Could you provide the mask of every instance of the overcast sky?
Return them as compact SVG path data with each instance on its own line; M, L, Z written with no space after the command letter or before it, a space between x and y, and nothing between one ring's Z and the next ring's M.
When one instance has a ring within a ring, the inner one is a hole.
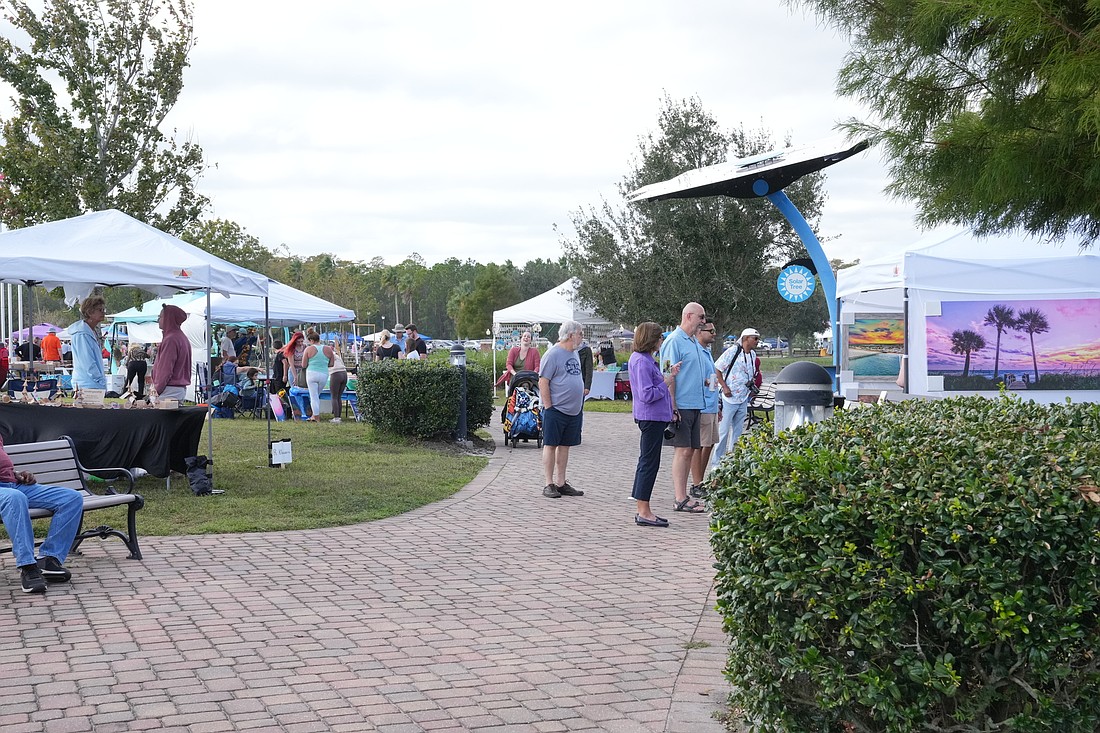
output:
M452 255L489 263L561 256L559 228L570 233L570 212L606 197L618 202L615 185L630 168L640 137L656 131L661 99L696 96L724 127L763 127L798 144L835 135L835 123L860 112L853 102L835 97L835 75L848 44L799 8L792 11L775 0L563 1L548 5L496 2L377 2L373 0L318 0L309 4L282 0L196 0L196 41L182 96L167 124L200 143L212 168L198 185L213 200L213 216L236 221L270 249L282 244L302 257L323 252L363 262L379 255L392 265L417 251L430 265ZM829 169L822 232L829 257L870 258L917 239L911 205L889 200L881 191L888 181L877 152L871 151Z

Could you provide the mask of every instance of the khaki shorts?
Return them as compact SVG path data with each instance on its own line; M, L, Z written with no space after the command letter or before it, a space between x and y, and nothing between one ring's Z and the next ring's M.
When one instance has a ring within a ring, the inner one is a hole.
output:
M719 417L717 413L700 413L700 443L702 448L711 447L718 443L719 435Z

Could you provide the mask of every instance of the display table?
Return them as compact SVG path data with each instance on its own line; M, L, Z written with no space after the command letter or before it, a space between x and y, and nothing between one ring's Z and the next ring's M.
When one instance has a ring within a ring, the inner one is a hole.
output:
M592 382L589 393L585 399L614 399L614 386L617 372L601 371L594 371L592 375Z
M0 403L0 432L6 444L25 443L57 439L64 434L74 439L80 461L87 467L141 467L154 476L168 477L170 470L186 473L185 458L196 455L207 411L205 407L182 408L174 410L148 409L95 409Z

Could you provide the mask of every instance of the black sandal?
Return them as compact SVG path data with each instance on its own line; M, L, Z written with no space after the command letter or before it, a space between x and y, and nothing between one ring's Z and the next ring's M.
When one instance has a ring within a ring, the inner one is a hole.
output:
M705 505L697 501L695 501L689 496L683 500L675 503L673 511L699 514L707 512Z

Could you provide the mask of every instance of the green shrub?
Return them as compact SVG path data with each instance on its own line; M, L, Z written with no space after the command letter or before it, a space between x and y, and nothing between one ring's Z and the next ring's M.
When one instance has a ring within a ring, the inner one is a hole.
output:
M361 364L358 371L358 395L359 405L366 421L378 429L423 439L439 439L453 436L457 427L461 392L459 371L447 362L436 360L386 360ZM478 365L467 367L467 428L470 433L488 424L492 411L492 376Z
M734 697L751 724L764 731L1100 731L1100 488L1100 406L1088 405L1041 406L1014 398L967 397L938 401L914 401L840 413L831 420L777 436L755 432L723 464L714 478L712 540L718 566L719 606L731 643L727 673L737 690Z

